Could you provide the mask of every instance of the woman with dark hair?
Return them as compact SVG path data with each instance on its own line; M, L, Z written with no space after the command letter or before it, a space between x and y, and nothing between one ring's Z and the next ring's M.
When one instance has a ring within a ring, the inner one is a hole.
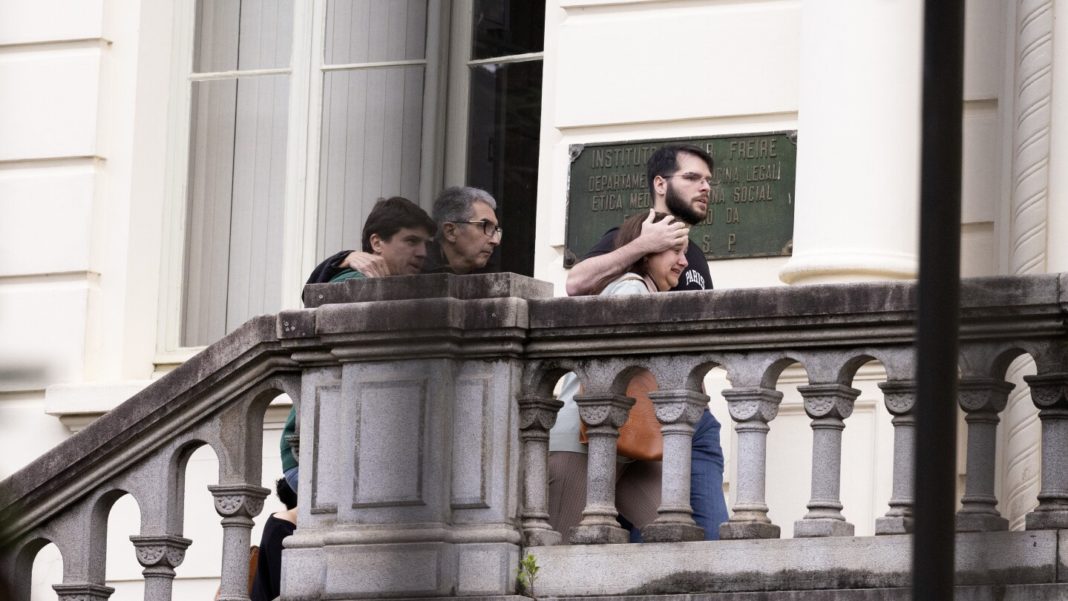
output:
M549 478L549 519L554 528L566 537L570 528L579 523L586 498L586 449L580 436L581 422L573 396L579 392L579 381L573 374L568 374L563 381L560 397L564 404L550 433ZM694 519L704 530L706 540L717 540L719 525L729 518L722 490L723 456L719 441L720 425L706 408L695 428L691 459L691 503ZM628 460L623 457L617 467L616 500L622 523L631 527L631 541L641 541L636 532L656 518L661 494L661 462L657 460ZM628 267L624 274L606 286L601 295L644 294L671 290L688 264L686 255L688 241L678 246L644 256ZM642 213L626 219L615 236L614 247L618 248L636 239L648 214ZM656 388L652 376L646 372L632 380L626 394L635 398ZM673 216L657 211L651 221L674 220ZM640 398L631 411L631 420L641 405Z

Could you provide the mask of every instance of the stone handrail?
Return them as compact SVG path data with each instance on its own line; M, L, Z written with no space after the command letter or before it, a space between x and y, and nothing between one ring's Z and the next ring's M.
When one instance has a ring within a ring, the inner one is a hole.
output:
M64 559L64 584L56 586L61 598L108 598L103 563L107 511L119 496L131 493L142 507L142 533L133 540L146 577L145 599L170 599L174 570L190 541L182 537L182 473L191 450L209 443L220 459L219 485L211 487L224 528L222 599L243 599L250 527L268 491L260 487L261 420L272 397L286 392L300 408L301 495L297 532L286 542L283 599L510 595L521 545L532 549L550 569L544 585L551 596L610 594L614 589L568 584L577 548L591 562L600 546L554 546L566 536L548 526L546 499L547 438L559 406L552 389L562 373L575 372L585 385L577 402L594 440L612 441L629 405L625 384L636 367L652 371L660 389L653 396L665 434L663 508L649 530L652 541L692 539L687 479L678 477L690 455L687 428L696 409L708 401L700 386L707 371L725 368L732 387L724 392L738 436L736 502L720 536L727 539L774 539L780 528L768 520L764 492L767 432L782 397L774 385L785 367L801 362L810 381L799 388L814 431L810 512L793 527L797 537L852 537L839 500L841 430L857 395L851 381L861 365L877 359L887 372L881 387L895 428L891 511L877 521L876 533L891 535L911 530L915 289L912 283L834 285L603 298L550 298L550 286L521 276L416 276L307 287L308 308L254 319L0 484L0 573L14 586L13 599L28 599L29 566L40 547L55 541ZM1065 317L1068 306L1068 276L1053 275L966 280L962 292L960 400L968 421L968 478L957 529L982 532L1005 528L994 499L994 429L1009 386L1002 381L1009 361L1025 352L1035 359L1038 374L1027 378L1042 424L1043 475L1038 508L1026 519L1029 532L1068 527L1068 368ZM575 542L615 541L612 491L589 486L589 512ZM590 444L590 478L604 479L615 466L612 444ZM679 554L677 544L642 546L651 553ZM874 537L899 550L898 536ZM767 541L784 549L800 541Z

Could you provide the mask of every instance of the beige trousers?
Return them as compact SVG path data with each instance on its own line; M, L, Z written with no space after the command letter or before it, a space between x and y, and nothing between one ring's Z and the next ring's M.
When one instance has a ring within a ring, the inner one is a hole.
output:
M549 453L549 520L552 527L563 535L566 542L570 528L576 526L581 520L586 503L587 455L583 453L555 451ZM658 461L617 462L615 495L617 511L639 529L655 519L661 499L662 462Z

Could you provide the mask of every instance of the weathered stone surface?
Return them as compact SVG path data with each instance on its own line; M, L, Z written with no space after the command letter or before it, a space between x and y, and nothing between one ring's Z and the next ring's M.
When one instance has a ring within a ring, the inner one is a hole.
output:
M313 284L305 286L303 293L305 308L316 308L327 304L358 303L436 298L477 299L514 297L523 299L546 298L553 296L553 287L550 283L511 273L496 273L460 276L449 274L433 274L352 280L328 284Z
M688 594L682 595L626 595L607 597L582 597L580 601L913 601L912 590L908 587L888 588L823 590ZM1068 597L1068 584L1048 584L1044 585L976 586L955 586L955 601L1061 601ZM553 600L571 599L567 597L553 597Z
M536 460L520 464L519 433L543 455L547 411L519 413L517 395L550 393L526 388L526 367L543 360L552 373L574 369L593 392L615 394L626 369L649 368L665 390L694 389L709 365L724 366L736 388L726 393L739 435L736 521L723 526L728 537L779 536L778 527L767 522L763 491L765 435L778 407L774 380L795 352L808 359L835 355L811 366L825 380L852 357L879 358L896 377L884 389L895 426L895 477L891 511L876 524L879 533L911 529L912 397L909 362L884 362L882 356L906 356L914 334L914 285L905 282L685 293L637 298L552 299L548 285L514 275L404 278L326 287L346 302L252 320L0 486L0 544L42 534L68 542L74 583L96 581L88 568L103 561L82 551L95 536L86 517L108 506L119 487L136 496L152 532L181 532L177 514L149 492L166 490L169 454L206 441L216 447L222 468L217 500L224 519L224 598L243 599L247 535L261 490L243 488L260 477L256 421L267 401L281 391L301 396L302 490L312 490L312 502L301 505L301 528L287 543L287 599L459 596L507 599L512 592L522 517L530 542L555 542L536 494L524 508L519 479L525 467L540 481ZM892 591L905 583L909 537L884 537L535 548L542 566L537 595L597 595L599 582L619 594L638 595L712 591L716 594L825 594L819 588ZM1065 335L1065 275L966 281L963 292L962 339L988 345L992 357L1007 347L1048 350L1031 385L1044 427L1044 486L1039 510L1027 518L1029 528L1068 527L1066 385L1056 358ZM1033 590L1041 583L1065 582L1065 547L1054 530L961 535L959 577L979 599L990 591ZM592 439L607 440L618 416L591 411ZM818 419L844 418L847 406L809 406ZM583 541L617 540L622 532L608 519L590 525L616 530ZM835 510L836 495L813 496L820 510ZM975 507L991 505L984 488L967 500ZM597 518L615 516L611 504L594 505ZM143 560L154 561L159 551L145 544ZM614 461L612 449L599 447L594 455ZM105 595L103 590L68 591L72 594ZM16 565L12 558L0 555L0 566ZM664 421L677 419L665 408Z
M539 597L617 596L773 591L809 591L823 589L905 588L910 582L912 536L881 536L875 537L720 541L635 545L567 547L542 547L530 549L542 568L539 574ZM976 585L1040 584L1057 582L1058 540L1054 532L961 533L957 537L957 571L959 584Z

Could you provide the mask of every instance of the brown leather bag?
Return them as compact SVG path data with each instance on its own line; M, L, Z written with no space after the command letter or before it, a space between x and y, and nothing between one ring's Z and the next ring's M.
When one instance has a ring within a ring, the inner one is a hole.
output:
M617 444L617 453L630 459L650 461L663 460L663 440L659 423L656 417L654 404L647 393L656 390L656 382L651 372L643 369L629 381L625 395L635 399L635 403L631 408L627 420L620 429ZM587 443L586 427L583 422L580 426L580 441Z

